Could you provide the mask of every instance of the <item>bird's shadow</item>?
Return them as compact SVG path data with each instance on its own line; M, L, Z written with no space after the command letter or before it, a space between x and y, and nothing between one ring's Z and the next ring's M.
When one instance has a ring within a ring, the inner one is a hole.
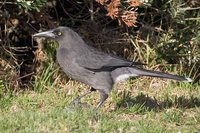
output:
M172 98L171 97L167 97L163 100L162 101L158 101L154 96L153 98L149 96L142 93L141 93L135 97L133 97L129 95L125 97L119 101L117 103L117 107L118 109L123 108L128 108L132 107L136 105L139 105L141 107L145 107L145 110L148 111L154 110L155 111L159 111L170 108L189 108L200 107L200 98L191 96L189 98L184 96L176 96Z

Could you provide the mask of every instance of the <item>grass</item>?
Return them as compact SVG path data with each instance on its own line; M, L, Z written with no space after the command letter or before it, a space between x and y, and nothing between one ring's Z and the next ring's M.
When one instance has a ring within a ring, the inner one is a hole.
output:
M94 112L94 107L98 104L99 94L95 92L84 98L82 102L90 104L90 108L86 108L82 109L78 107L70 107L69 104L73 99L88 89L88 86L71 80L66 80L63 75L54 63L53 57L50 57L49 61L50 63L44 62L44 68L35 75L35 79L33 83L33 89L28 89L25 91L12 93L12 91L5 95L3 82L0 82L1 95L0 104L0 132L32 132L30 133L39 132L106 132L149 133L176 133L180 132L183 133L200 132L200 87L198 83L192 84L181 82L176 82L169 80L143 77L118 84L114 87L108 99L100 110ZM146 47L145 51L139 50L140 53L153 68L149 69L168 71L173 71L180 74L184 71L176 66L161 67L153 65L155 61L156 52ZM190 72L195 72L194 76L199 74L192 68Z
M141 26L137 28L130 28L134 33L127 34L121 33L120 28L109 24L106 19L99 22L98 12L95 13L95 21L102 27L109 27L98 31L97 33L89 28L82 36L85 36L86 40L92 40L99 47L108 52L114 51L118 54L135 61L140 61L149 65L143 67L150 69L171 72L182 75L184 74L196 80L196 84L192 84L154 78L148 78L144 77L118 84L114 88L104 106L98 111L93 110L98 101L99 95L95 92L84 98L82 102L87 103L92 107L82 109L78 107L70 107L69 104L73 99L88 89L88 86L71 80L67 80L55 67L55 49L50 49L55 46L54 42L49 42L50 46L45 44L44 48L47 55L45 57L38 48L38 54L35 50L35 56L36 64L29 64L29 66L35 65L37 70L32 84L33 88L25 91L21 91L20 84L20 70L17 66L21 65L20 61L16 61L15 58L20 59L18 55L14 56L15 52L5 50L7 45L14 46L20 42L10 41L11 35L16 32L5 32L6 37L3 36L0 58L0 132L5 133L20 132L18 133L28 132L32 133L37 132L104 132L149 133L200 133L200 101L199 70L199 57L200 32L199 9L197 1L162 1L161 3L155 0L150 8L142 7L138 11L138 22ZM77 22L81 24L84 18L79 21L70 23L68 18L62 17L61 24L66 24L71 27L76 26ZM13 16L21 21L14 11L14 14L10 14L8 20L12 20ZM17 25L14 31L21 30L19 33L21 35L26 28L21 29ZM3 19L2 24L5 24L5 29L10 26ZM48 27L40 22L36 22L43 27ZM105 44L112 44L114 50L110 49L112 45L103 45ZM77 15L71 14L71 16L80 16L79 11ZM47 64L46 58L52 62ZM54 16L55 20L59 18ZM137 30L137 36L134 35ZM25 55L28 53L24 53L20 55ZM24 41L19 43L24 44Z
M177 83L166 80L147 78L141 78L116 85L104 106L98 111L94 111L93 109L98 100L98 93L94 93L82 100L88 103L92 106L89 108L82 109L78 107L69 107L69 102L79 94L84 92L88 87L73 81L63 82L59 84L54 84L54 88L51 86L44 89L46 90L40 91L34 90L8 96L1 99L0 104L0 131L3 132L76 132L125 132L129 133L136 132L153 132L157 133L170 132L198 132L200 129L200 93L199 86L186 83ZM141 82L144 80L149 82ZM48 81L46 85L50 85Z
M39 132L114 132L141 133L145 132L156 133L175 133L182 132L184 133L199 132L200 128L200 87L196 84L192 84L181 82L176 82L169 80L143 77L118 84L114 87L108 99L100 110L94 112L94 107L97 105L99 97L98 91L84 98L82 102L88 103L91 107L82 109L78 107L70 107L69 104L73 99L88 89L88 86L71 80L67 80L55 65L51 59L50 63L45 63L42 71L37 74L33 83L33 90L29 89L25 91L14 93L10 92L5 96L3 92L3 84L1 83L2 96L0 100L0 132L32 132L30 133ZM181 70L175 68L176 73ZM151 54L156 54L152 52Z

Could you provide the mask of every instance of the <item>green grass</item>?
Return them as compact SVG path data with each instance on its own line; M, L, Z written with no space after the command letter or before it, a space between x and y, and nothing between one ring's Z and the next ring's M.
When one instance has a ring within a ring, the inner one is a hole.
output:
M98 96L98 92L86 97L83 101L90 103L92 107L83 109L71 107L69 105L70 101L85 90L87 89L87 86L70 81L64 86L58 86L54 88L51 87L41 92L35 91L28 91L14 95L8 96L1 99L0 104L0 131L3 132L75 132L125 132L129 133L136 132L151 132L155 133L172 132L176 133L179 131L184 132L194 132L200 130L200 93L199 86L192 85L185 83L173 83L167 80L160 81L161 84L167 82L167 86L157 88L151 87L140 87L141 86L145 86L141 79L137 79L132 81L117 85L114 89L103 107L98 111L94 111L93 109L97 102ZM139 88L133 88L136 84ZM150 82L150 78L145 80Z
M99 27L109 27L109 30L100 30L98 34L93 31L87 30L85 36L86 40L90 40L90 35L92 35L92 41L106 51L112 51L111 46L106 44L113 44L113 49L117 54L121 54L126 58L136 61L140 61L147 64L146 68L154 70L158 70L188 76L195 79L196 84L191 84L154 78L141 78L127 81L126 83L119 84L115 86L104 106L98 111L93 110L98 101L99 96L96 91L83 99L84 104L86 102L92 107L83 109L70 107L69 104L74 98L83 93L89 87L71 80L67 81L54 65L55 59L55 53L54 42L47 42L51 45L45 45L45 49L48 59L44 61L40 54L34 58L41 63L41 67L43 71L38 71L34 74L35 78L31 80L33 88L26 88L24 92L19 86L17 75L20 75L19 69L13 61L13 57L7 53L7 50L3 50L0 55L0 64L1 68L0 73L0 132L4 133L23 132L33 133L48 132L74 132L83 133L87 132L130 133L200 133L200 94L199 77L200 33L198 27L200 27L199 14L198 4L194 4L190 1L187 2L183 1L162 1L161 7L153 6L146 10L146 7L141 7L141 13L138 18L138 22L144 26L139 26L137 37L131 33L126 36L119 30L115 33L114 27L109 25L102 25L105 21ZM6 36L3 40L2 44L6 46L12 44L16 45L15 41L10 44L10 37ZM25 6L26 2L21 2L21 6L30 10L39 10L33 4L32 8ZM76 25L70 23L65 17L60 22L66 21L71 28ZM152 1L154 4L159 6L161 1L154 1L149 0L149 4ZM11 18L15 18L17 14L11 14ZM137 28L129 29L135 32ZM113 32L106 32L113 28ZM5 24L6 28L11 26ZM41 27L46 27L43 23ZM119 46L114 44L121 44Z

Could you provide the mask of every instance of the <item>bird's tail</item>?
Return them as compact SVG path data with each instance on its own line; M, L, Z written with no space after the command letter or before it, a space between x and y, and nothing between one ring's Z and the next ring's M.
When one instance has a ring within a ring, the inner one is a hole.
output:
M123 68L118 68L113 71L112 72L111 74L114 80L117 81L122 81L127 79L131 77L144 76L157 77L162 78L171 79L175 80L180 81L192 82L192 79L186 77L174 75L156 71L148 70L140 68L132 67L121 67Z

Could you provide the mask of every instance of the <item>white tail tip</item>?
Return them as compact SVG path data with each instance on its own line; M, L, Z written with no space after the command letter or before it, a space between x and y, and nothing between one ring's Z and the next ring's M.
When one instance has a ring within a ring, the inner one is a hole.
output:
M190 78L186 77L187 82L192 82L194 81Z

